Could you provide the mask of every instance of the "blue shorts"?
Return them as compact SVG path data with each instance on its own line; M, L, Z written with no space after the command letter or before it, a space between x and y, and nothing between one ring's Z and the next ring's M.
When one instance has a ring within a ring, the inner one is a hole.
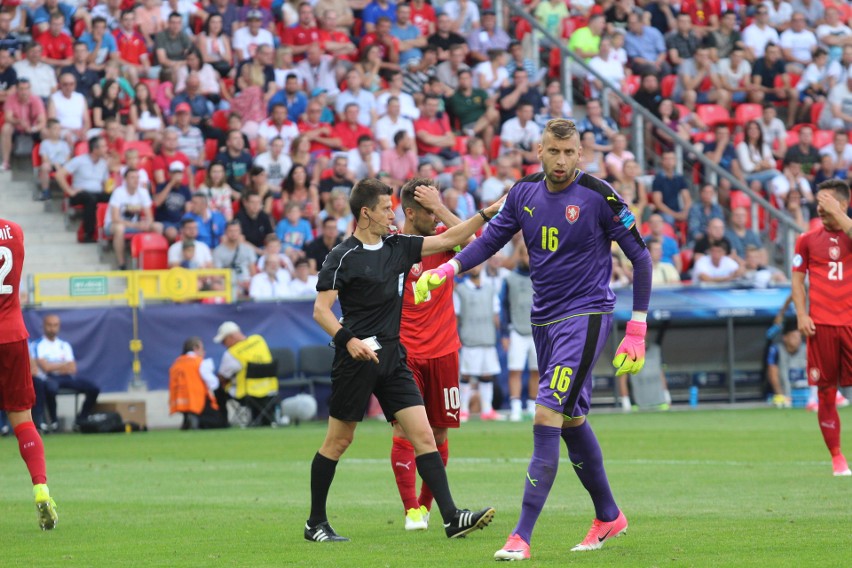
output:
M540 381L536 404L540 405L571 418L586 416L590 409L593 384L592 371L612 329L613 317L611 313L600 314L578 315L552 324L541 326L533 326L533 337L535 343L540 373Z
M732 101L735 103L742 103L746 102L747 98L747 93L743 91L737 91L732 94Z
M144 232L139 229L133 228L126 228L124 232L125 238L129 238L133 235ZM105 234L108 236L114 236L112 228L112 225L105 228Z

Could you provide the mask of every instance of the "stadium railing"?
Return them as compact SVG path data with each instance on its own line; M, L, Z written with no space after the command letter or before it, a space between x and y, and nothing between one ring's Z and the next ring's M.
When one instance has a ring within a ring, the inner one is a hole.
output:
M644 166L645 160L644 134L646 121L669 136L674 142L679 164L682 164L682 157L686 156L702 165L704 169L717 179L726 179L731 185L732 189L741 191L751 199L751 216L754 227L758 227L759 209L763 209L768 218L777 222L781 249L785 272L789 275L792 269L792 253L797 235L803 232L790 216L774 207L771 203L742 183L728 171L708 159L689 140L685 140L654 115L621 90L620 86L614 84L587 65L585 61L568 48L564 39L553 36L541 25L535 17L526 12L517 0L494 0L493 6L500 23L503 13L503 6L507 7L511 15L525 21L552 45L558 48L562 57L561 73L566 102L573 103L572 74L572 66L579 66L588 74L595 76L606 86L601 96L601 102L607 101L610 92L632 108L631 142L636 161ZM534 45L538 42L534 34L529 34Z

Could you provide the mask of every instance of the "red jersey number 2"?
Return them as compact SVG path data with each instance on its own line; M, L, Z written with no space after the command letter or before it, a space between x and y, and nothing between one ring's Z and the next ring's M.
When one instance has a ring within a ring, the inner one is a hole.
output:
M12 285L5 282L6 278L12 270L13 266L13 258L12 251L7 247L0 247L0 295L8 295L14 293L14 288Z

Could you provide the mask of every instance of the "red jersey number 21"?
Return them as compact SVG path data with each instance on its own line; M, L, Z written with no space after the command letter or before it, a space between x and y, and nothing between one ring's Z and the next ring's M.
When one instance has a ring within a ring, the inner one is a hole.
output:
M12 253L10 249L6 247L0 247L0 267L0 295L5 295L12 294L14 290L13 285L5 283L5 279L9 274L13 267L13 262Z
M828 264L829 269L828 274L828 279L832 281L843 281L843 262L830 261Z

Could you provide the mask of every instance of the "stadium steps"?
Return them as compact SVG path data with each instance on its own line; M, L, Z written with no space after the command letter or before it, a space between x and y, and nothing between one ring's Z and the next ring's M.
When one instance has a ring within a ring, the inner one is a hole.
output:
M0 216L14 221L20 225L25 233L26 257L23 273L24 280L35 273L97 271L112 270L111 264L99 262L96 244L79 244L76 240L76 231L66 230L60 202L57 198L47 202L33 201L33 195L35 182L27 163L17 162L18 168L13 171L0 172Z

